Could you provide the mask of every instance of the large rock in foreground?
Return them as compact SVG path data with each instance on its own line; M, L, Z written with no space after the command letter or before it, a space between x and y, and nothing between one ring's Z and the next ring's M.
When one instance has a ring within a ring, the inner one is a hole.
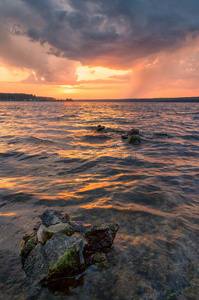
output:
M85 241L77 236L67 236L61 233L55 233L51 239L47 241L45 245L39 244L32 251L25 262L24 267L25 272L27 276L31 278L32 283L38 283L56 278L60 278L66 276L73 276L77 274L82 271L85 267L83 253L85 245Z
M119 228L118 224L114 223L109 223L111 224L106 224L98 226L94 226L90 229L86 231L85 236L85 238L87 242L88 243L86 247L88 252L94 253L99 252L103 252L105 253L109 251L113 243L116 234Z
M108 262L105 254L110 250L117 231L119 227L117 224L113 223L96 226L92 226L88 224L82 224L81 222L71 223L69 215L53 210L45 210L41 218L43 223L32 232L25 234L23 238L23 246L20 253L24 267L24 271L29 278L32 284L36 284L45 282L49 282L54 279L67 278L73 277L82 273L83 270L91 264L94 263L101 267L108 267Z

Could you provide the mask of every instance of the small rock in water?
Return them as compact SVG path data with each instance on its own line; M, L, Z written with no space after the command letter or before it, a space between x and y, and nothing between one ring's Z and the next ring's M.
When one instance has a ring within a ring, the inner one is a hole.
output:
M123 140L124 139L128 139L129 143L136 144L134 145L141 143L141 138L139 132L139 130L134 128L133 128L129 131L128 131L126 135L122 135Z
M96 253L91 256L93 257L91 257L93 262L95 263L99 263L107 260L106 254L102 252L96 252Z
M98 125L96 129L98 130L96 131L101 131L105 129L105 126Z
M48 227L49 226L54 225L60 223L69 223L70 221L69 215L68 214L62 215L62 213L58 211L52 210L46 209L48 210L45 210L41 217L41 219L44 225Z
M42 225L41 225L38 230L37 235L37 239L39 243L44 244L48 238L46 232L46 228L47 230L46 226Z
M98 253L93 254L91 258L93 262L94 263L99 264L97 265L101 268L107 268L109 266L107 258L105 253L101 252L96 252Z
M128 135L128 137L129 143L136 144L142 143L141 142L141 138L139 134L135 134L133 135Z
M139 130L134 128L133 128L129 131L128 131L127 135L138 135L139 134Z
M114 223L109 223L111 224L106 224L98 226L94 226L85 233L85 236L84 236L88 243L87 248L88 252L94 253L97 252L105 252L105 253L109 251L113 243L113 241L117 232L119 228L118 224Z

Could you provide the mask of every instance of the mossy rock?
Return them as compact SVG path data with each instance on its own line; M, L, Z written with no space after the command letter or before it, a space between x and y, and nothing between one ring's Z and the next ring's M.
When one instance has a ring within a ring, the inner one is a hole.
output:
M26 235L23 236L23 240L25 241L26 244L27 242L27 241L34 237L35 237L37 232L34 230L32 231L30 231L24 234Z
M140 144L141 142L141 138L139 134L134 134L132 135L128 135L128 137L129 143L136 144Z
M24 258L27 258L32 250L36 247L37 241L36 237L33 237L27 241L23 246L20 253L20 256Z
M63 277L67 277L74 276L81 273L85 267L85 263L84 259L83 254L85 243L83 239L77 236L68 236L62 233L55 233L51 239L47 240L46 245L38 244L35 248L30 254L26 260L24 266L24 270L26 274L31 280L32 284L36 284L41 283L55 279L59 279Z
M79 272L79 251L75 248L77 247L73 247L69 249L68 249L61 258L59 262L56 263L49 269L48 280L54 277L66 276L66 273L68 277L69 276L73 275Z

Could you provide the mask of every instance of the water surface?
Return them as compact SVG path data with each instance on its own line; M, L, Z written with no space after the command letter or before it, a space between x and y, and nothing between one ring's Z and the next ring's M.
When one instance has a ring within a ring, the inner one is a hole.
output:
M1 102L0 115L0 231L0 299L93 299L198 299L199 281L198 255L199 217L198 203L199 169L198 157L199 151L199 103L104 103L73 102L69 103ZM120 226L113 248L109 255L109 268L102 269L92 266L68 289L64 283L60 291L56 287L31 289L22 270L19 257L20 243L25 232L31 230L41 214L48 207L68 212L74 220L82 221L88 224L98 224L104 222L117 222ZM130 130L133 126L141 131L142 141L141 145L132 145L121 139L121 133L113 130ZM112 130L107 133L99 133L94 129L99 123Z

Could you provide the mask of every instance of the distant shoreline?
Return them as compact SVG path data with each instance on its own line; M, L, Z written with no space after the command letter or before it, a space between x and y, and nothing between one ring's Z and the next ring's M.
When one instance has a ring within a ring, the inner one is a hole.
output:
M188 102L186 103L193 102L198 102L199 104L199 97L183 97L181 98L145 98L127 99L102 99L78 100L73 100L76 102L132 102L136 103L143 102L155 102L159 103L164 102Z
M128 99L94 99L66 100L36 100L38 99L34 100L24 99L25 100L19 99L10 99L12 100L6 99L0 99L0 102L53 102L53 103L57 102L61 103L60 102L66 103L70 102L116 102L121 103L119 102L134 103L143 103L141 102L149 103L153 102L158 103L199 103L199 97L195 98L148 98Z
M0 103L1 101L12 102L20 102L18 101L25 102L138 102L169 102L188 102L186 103L193 102L199 102L199 96L195 97L172 97L168 98L164 97L156 98L136 98L116 99L79 99L73 100L72 98L58 99L51 97L35 96L37 95L18 93L0 93Z

